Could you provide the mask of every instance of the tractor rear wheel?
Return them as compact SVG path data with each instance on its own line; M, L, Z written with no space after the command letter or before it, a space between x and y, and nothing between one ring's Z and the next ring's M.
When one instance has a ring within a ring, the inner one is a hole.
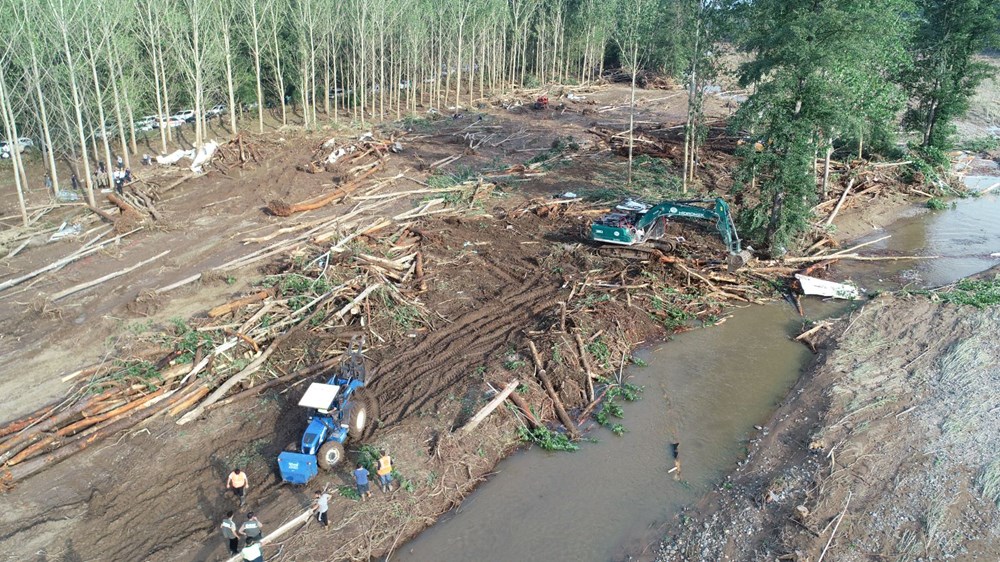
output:
M354 404L350 411L349 418L349 436L354 440L359 440L371 434L374 422L378 417L377 403L369 393L364 391L358 391L351 400Z
M345 450L341 443L334 441L328 441L320 447L317 456L317 462L319 466L325 470L330 470L345 458Z

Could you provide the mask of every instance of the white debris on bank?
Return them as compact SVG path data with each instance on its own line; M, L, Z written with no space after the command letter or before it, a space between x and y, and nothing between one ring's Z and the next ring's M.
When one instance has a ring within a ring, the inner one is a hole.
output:
M840 299L853 300L860 298L860 290L855 286L850 284L840 283L824 280L796 273L795 277L799 282L802 288L803 294L836 298Z

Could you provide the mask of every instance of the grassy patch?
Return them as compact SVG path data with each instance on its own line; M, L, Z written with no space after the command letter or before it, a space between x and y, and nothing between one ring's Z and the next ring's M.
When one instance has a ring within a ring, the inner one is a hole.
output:
M972 306L978 308L986 308L1000 304L1000 276L991 280L972 280L968 279L958 282L952 290L936 294L944 301L955 304Z
M614 420L624 418L624 410L619 401L623 400L629 402L638 400L644 388L624 381L623 383L611 383L606 393L601 407L594 415L596 421L610 430L616 435L623 435L626 431L624 425Z
M576 451L580 447L575 443L565 434L554 432L544 427L530 429L524 426L518 427L518 435L521 441L527 443L533 443L545 450L550 451Z
M937 211L946 209L950 206L946 202L940 199L935 197L928 200L926 203L927 208Z
M1000 458L994 460L988 465L985 468L978 478L978 482L984 496L992 501L1000 508Z

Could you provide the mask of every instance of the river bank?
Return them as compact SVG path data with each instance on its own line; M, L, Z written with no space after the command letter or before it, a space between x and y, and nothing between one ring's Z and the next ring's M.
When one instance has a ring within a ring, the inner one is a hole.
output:
M811 373L802 378L772 418L752 441L747 458L716 490L683 514L677 529L660 546L657 560L828 560L997 559L1000 555L997 446L1000 417L993 401L1000 354L995 334L1000 325L995 309L972 306L998 301L997 269L983 274L980 282L964 282L946 291L879 296L830 328Z

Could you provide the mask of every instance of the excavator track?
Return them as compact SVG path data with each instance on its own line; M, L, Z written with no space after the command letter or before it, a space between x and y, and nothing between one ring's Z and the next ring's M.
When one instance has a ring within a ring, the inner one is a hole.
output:
M612 245L605 245L598 248L598 254L602 256L629 260L650 261L656 261L675 250L676 246L673 242L662 240L650 240L643 244L630 246Z

